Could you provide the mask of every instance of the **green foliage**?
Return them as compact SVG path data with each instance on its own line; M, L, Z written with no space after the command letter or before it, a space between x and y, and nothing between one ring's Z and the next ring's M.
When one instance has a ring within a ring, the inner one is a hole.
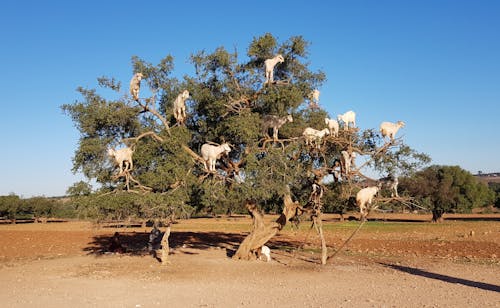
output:
M494 203L495 207L496 207L500 208L500 183L496 182L490 182L492 183L488 183L489 188L493 191L495 195L495 199Z
M122 220L130 218L143 219L154 217L158 219L165 219L173 215L182 218L186 218L191 215L192 209L188 206L180 206L172 201L172 199L167 196L159 194L151 194L141 195L124 192L118 192L104 195L93 195L84 197L80 197L73 199L73 203L80 218L87 219L91 219L100 221L109 220Z
M349 211L356 209L356 205L354 196L348 192L350 188L344 182L339 184L330 184L325 192L324 197L324 211L326 212L338 214L342 215Z
M355 130L341 132L345 142L326 142L320 150L305 146L299 138L305 127L324 128L325 109L307 109L307 98L312 90L320 87L326 79L325 73L311 71L307 58L309 43L300 36L294 36L283 42L267 33L253 39L246 51L246 58L240 58L237 51L229 52L222 46L209 53L204 50L193 54L190 59L195 69L195 76L186 76L181 80L170 76L174 68L173 56L167 55L157 66L148 63L136 56L132 57L132 71L144 74L139 104L123 94L110 99L99 96L96 90L78 89L84 100L62 106L63 111L70 115L80 133L80 140L73 162L73 171L81 171L89 179L95 180L100 185L96 195L89 194L85 183L77 183L67 191L74 196L74 205L82 217L101 219L120 219L126 217L164 217L174 212L212 214L241 212L244 199L254 199L267 210L280 211L282 196L289 189L303 205L307 202L312 184L317 180L314 170L331 170L340 157L340 151L353 147L374 157L373 167L381 171L406 171L419 167L428 161L428 157L415 151L404 145L387 150L387 158L375 153L382 143L379 134L371 130L359 133ZM132 146L134 167L130 174L140 184L151 189L148 193L139 195L124 192L128 178L117 176L116 166L107 158L106 149L123 145ZM207 142L230 143L232 148L229 157L220 157L216 174L208 174L200 163L184 147L198 154L202 145ZM362 180L357 179L331 184L326 196L331 211L342 212L348 208L353 184ZM292 114L294 121L279 128L279 141L263 141L265 134L262 130L263 117L267 115L285 116ZM184 90L191 92L187 104L188 117L185 125L177 125L172 114L173 101ZM275 67L275 84L264 84L264 61L280 53L286 60ZM120 84L116 79L103 77L98 80L100 86L119 92ZM151 132L159 138L143 135Z
M7 196L0 196L0 217L4 217L12 220L21 219L44 218L75 218L76 213L72 205L60 199L49 198L41 196L34 197L26 199L21 199L16 195L12 194Z
M439 220L444 213L465 213L470 212L472 208L481 207L492 203L494 199L494 194L486 185L480 182L470 173L457 166L442 166L434 165L418 172L413 176L400 180L400 190L405 192L420 199L434 214L434 220Z
M87 196L91 194L92 190L92 189L91 185L83 181L80 181L75 183L67 189L66 193L70 196Z
M7 196L0 196L0 217L5 217L9 219L15 219L18 214L20 209L21 209L22 201L18 196L14 194L11 194Z
M52 217L52 213L55 208L55 200L39 196L40 197L35 197L23 200L24 208L26 212L32 213L35 218L46 217Z

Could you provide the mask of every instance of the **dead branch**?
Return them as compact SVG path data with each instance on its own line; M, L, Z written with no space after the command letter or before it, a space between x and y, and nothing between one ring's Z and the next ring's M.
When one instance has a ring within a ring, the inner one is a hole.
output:
M152 131L151 131L140 134L139 136L135 137L124 138L122 141L124 143L128 145L130 141L131 142L136 143L141 139L147 136L150 136L154 139L160 142L164 142L163 138L162 138Z
M205 160L200 156L192 150L187 146L186 145L182 145L182 147L194 160L204 164L205 162Z
M158 118L162 123L167 131L167 132L170 137L170 128L168 122L165 117L162 116L156 109L154 105L156 101L156 90L153 90L153 95L148 99L142 99L146 102L141 104L141 100L134 101L139 104L139 106L143 108L143 112L149 112Z
M285 147L285 142L292 143L290 142L296 141L301 137L296 137L284 139L276 139L276 140L268 136L266 137L261 139L260 138L259 143L263 142L262 143L261 149L264 150L267 144L271 142L274 144L277 143L279 143L284 151L286 146Z
M145 186L143 185L131 175L129 170L124 170L124 171L112 177L112 179L117 180L122 177L126 178L125 179L125 185L127 192L140 193L144 193L149 192L153 190L151 187ZM131 181L137 185L140 190L139 192L138 192L134 190L130 189L130 181Z

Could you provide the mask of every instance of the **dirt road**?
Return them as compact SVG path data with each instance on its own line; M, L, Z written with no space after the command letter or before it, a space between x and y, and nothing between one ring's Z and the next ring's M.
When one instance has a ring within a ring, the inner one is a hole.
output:
M162 266L145 251L146 229L94 229L87 223L77 222L53 224L0 225L0 306L5 307L291 307L500 307L500 222L496 220L488 221L450 221L440 225L416 222L369 222L338 256L325 266L319 265L318 238L304 226L301 230L286 229L270 243L273 258L272 262L254 261L234 261L229 258L249 228L250 219L201 219L180 222L172 228L170 265ZM342 243L355 228L356 222L340 223L326 220L325 232L332 251ZM120 233L120 239L129 252L123 254L105 253L110 238L116 230Z

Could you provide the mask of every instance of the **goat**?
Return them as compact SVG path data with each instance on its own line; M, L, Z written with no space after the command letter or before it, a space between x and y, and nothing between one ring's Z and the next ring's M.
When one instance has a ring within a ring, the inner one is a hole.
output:
M188 90L184 90L183 92L178 95L173 104L173 110L174 116L177 122L181 124L185 122L186 116L186 109L185 102L189 97L189 92Z
M137 73L135 74L134 74L130 82L130 94L132 95L133 99L137 101L139 100L139 96L140 84L143 77L144 77L142 73Z
M398 177L391 174L386 177L382 178L381 177L378 181L381 185L381 187L385 187L390 190L391 194L391 197L399 197L398 192L398 183L399 185Z
M344 130L348 130L349 128L349 123L352 123L352 126L355 127L356 125L356 119L355 121L356 116L355 112L351 110L352 111L348 111L345 113L337 116L337 118L340 123L341 120L344 124Z
M228 143L224 143L220 145L217 146L210 144L207 143L202 145L201 150L201 154L204 161L204 165L206 170L212 172L210 171L215 171L215 166L217 158L218 160L222 155L223 154L227 154L231 151L230 147Z
M350 174L352 168L355 164L354 162L356 155L356 153L355 152L349 153L350 152L343 150L345 151L341 151L341 161L344 168L344 173L347 177L348 174Z
M339 124L337 120L333 119L325 118L325 123L328 127L330 131L330 134L335 137L338 137L339 129Z
M361 189L356 195L356 203L360 210L361 218L362 221L366 220L366 218L369 212L372 208L371 207L373 199L379 191L380 190L380 186L371 186Z
M314 89L309 95L310 107L313 108L318 108L319 106L319 101L320 91L316 89Z
M275 115L266 115L263 117L262 132L266 134L268 133L268 129L271 128L273 129L273 140L277 140L278 138L278 130L287 122L293 122L293 119L292 115L288 115L284 117L279 117Z
M303 134L304 137L306 142L306 145L312 145L314 141L317 141L317 147L319 148L321 142L323 137L330 134L330 129L326 128L322 130L317 130L313 128L309 127L308 127L304 129Z
M266 261L269 262L271 261L271 251L269 247L265 245L264 244L261 248L259 256L259 259L261 259L263 254L266 258Z
M116 164L119 166L120 172L119 174L121 174L125 171L129 171L133 169L133 166L132 155L134 151L130 148L129 147L125 147L117 150L110 148L108 150L108 155L112 158L114 158Z
M284 59L282 55L280 54L279 54L274 57L270 59L268 59L264 61L265 67L265 79L266 77L265 84L271 82L271 84L274 80L274 68L277 63L283 63Z
M397 133L400 128L405 126L405 123L402 121L398 121L397 123L387 122L382 122L380 126L380 131L383 137L389 137L391 141L394 141L395 134Z

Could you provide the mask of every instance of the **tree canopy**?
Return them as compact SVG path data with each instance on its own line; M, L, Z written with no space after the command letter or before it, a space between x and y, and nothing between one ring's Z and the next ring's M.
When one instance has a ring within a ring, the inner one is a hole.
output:
M433 212L433 221L441 221L443 213L452 212L458 212L460 213L469 212L472 208L485 206L493 203L495 198L494 192L488 188L486 184L480 182L469 172L457 166L444 166L434 165L416 173L413 177L405 178L400 185L401 189L418 199L423 204Z
M99 86L114 91L115 95L101 96L96 89L77 88L82 99L61 107L72 119L81 136L73 160L73 171L79 171L99 184L98 194L120 194L132 192L143 194L158 194L158 197L141 205L155 209L159 207L175 212L179 208L184 212L229 213L243 210L243 200L253 200L264 209L278 210L285 192L289 190L300 203L305 204L308 200L313 182L320 184L344 205L367 178L362 168L371 167L383 174L407 174L430 161L427 156L412 149L400 139L386 144L375 129L361 130L357 128L341 129L339 137L329 136L311 146L304 143L301 132L307 127L323 130L328 112L319 106L311 107L309 94L322 86L327 78L322 71L311 71L308 59L309 43L300 36L293 36L281 43L270 33L252 39L243 58L237 50L231 52L221 46L210 53L204 50L191 54L190 60L195 69L194 76L185 75L182 79L173 77L174 57L168 54L156 66L136 56L132 56L132 73L142 73L143 78L140 98L136 102L114 77L99 77ZM201 146L206 143L226 143L231 144L231 151L218 159L216 172L207 172L199 158ZM121 176L107 154L108 148L120 148L125 146L133 148L133 167L128 176ZM268 115L279 117L290 115L294 118L280 127L278 140L271 139L261 125ZM177 123L172 111L176 97L186 89L190 95L187 101L187 121L183 124ZM356 152L366 162L347 173L343 168L341 151ZM264 61L280 53L285 61L274 66L274 83L264 84ZM75 194L83 194L86 186L76 183L70 190ZM141 211L142 215L158 215L157 210ZM125 206L128 202L112 197L116 202ZM334 180L324 181L333 176Z

